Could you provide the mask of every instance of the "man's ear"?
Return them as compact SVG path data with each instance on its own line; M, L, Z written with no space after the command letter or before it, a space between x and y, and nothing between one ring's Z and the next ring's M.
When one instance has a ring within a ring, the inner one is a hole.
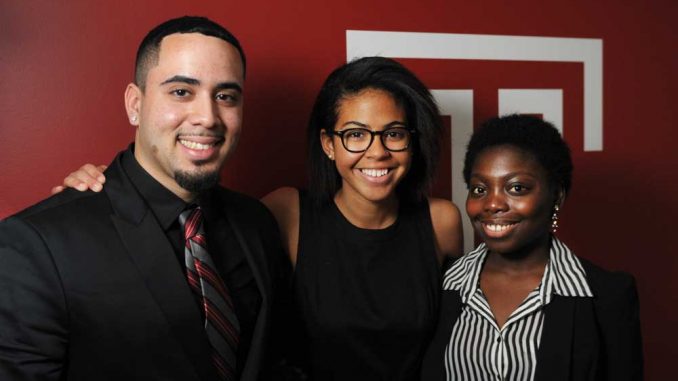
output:
M328 135L325 129L320 130L320 137L321 143L323 150L327 156L330 160L334 160L335 155L333 154L335 153L334 148L334 141L332 137L333 136Z
M139 126L140 122L140 114L141 104L143 96L143 92L135 83L131 83L127 85L124 96L124 101L127 114L131 125L135 126Z

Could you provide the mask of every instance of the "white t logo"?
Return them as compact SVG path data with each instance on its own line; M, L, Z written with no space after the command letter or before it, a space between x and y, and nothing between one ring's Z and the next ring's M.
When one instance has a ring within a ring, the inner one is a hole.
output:
M603 151L602 96L602 39L596 39L458 34L364 31L348 30L346 34L347 60L365 56L380 56L396 58L488 60L560 62L578 62L584 65L584 151ZM443 114L451 117L453 127L451 132L452 152L452 201L459 206L465 205L466 191L462 178L464 151L473 128L473 89L434 89L432 92ZM539 114L555 125L565 137L563 126L563 89L497 89L499 114L516 113ZM464 220L465 250L473 249L472 230L469 220Z

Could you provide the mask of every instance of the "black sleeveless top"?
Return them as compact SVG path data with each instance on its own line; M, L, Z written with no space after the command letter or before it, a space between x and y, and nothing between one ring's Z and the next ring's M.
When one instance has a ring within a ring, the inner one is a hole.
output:
M319 208L304 194L300 191L300 225L298 254L294 280L295 296L306 339L306 365L312 380L417 380L421 359L433 332L439 306L441 277L434 246L434 237L428 203L424 202L414 205L401 205L397 221L385 229L371 230L355 227L341 213L333 202Z

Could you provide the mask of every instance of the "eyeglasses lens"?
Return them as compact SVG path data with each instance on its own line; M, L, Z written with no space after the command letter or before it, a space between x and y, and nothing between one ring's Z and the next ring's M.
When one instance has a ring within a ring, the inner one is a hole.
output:
M349 129L343 131L342 141L346 149L353 152L362 152L367 150L374 139L374 135L380 135L381 141L385 148L390 151L402 151L408 148L411 138L411 132L405 128L399 127L395 127L386 129L382 131L373 131L361 128Z

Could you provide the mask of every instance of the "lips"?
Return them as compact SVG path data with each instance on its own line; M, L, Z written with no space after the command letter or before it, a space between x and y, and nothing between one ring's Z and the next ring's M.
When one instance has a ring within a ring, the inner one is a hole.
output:
M180 138L179 143L186 147L190 149L199 150L206 150L213 146L213 144L205 144L187 140L183 140L181 139Z
M376 178L384 176L388 174L390 170L386 168L382 169L360 169L361 173L362 173L367 176Z
M195 135L182 135L177 137L177 141L189 158L200 161L207 160L211 158L218 153L218 148L224 141L223 137Z
M388 184L392 181L394 172L391 168L361 168L359 169L354 169L355 173L359 174L361 178L365 180L368 183L377 186L382 186Z
M503 222L491 221L481 222L482 227L484 232L487 237L492 238L502 238L508 236L515 228L519 224L516 222L509 222L501 221Z

